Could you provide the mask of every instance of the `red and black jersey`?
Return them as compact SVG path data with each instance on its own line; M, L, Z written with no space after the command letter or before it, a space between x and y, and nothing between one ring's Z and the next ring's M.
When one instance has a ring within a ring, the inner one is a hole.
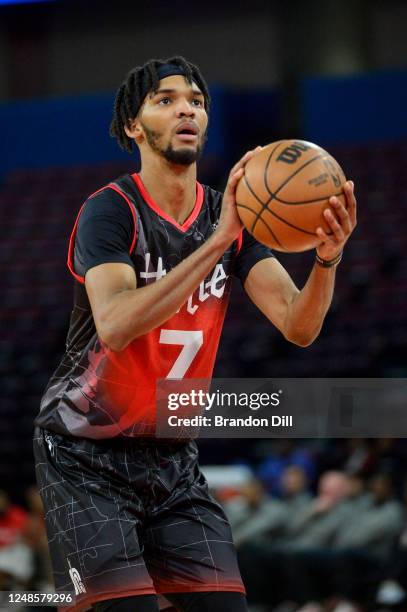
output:
M197 183L195 205L188 219L181 225L161 210L148 194L139 176L135 174L124 176L90 196L79 212L70 240L68 266L76 280L74 306L71 317L65 353L59 366L51 378L43 396L36 425L59 433L96 439L120 436L154 436L156 380L162 378L211 378L230 291L232 275L238 275L243 281L256 261L272 256L269 249L259 244L245 232L227 250L212 270L177 313L159 327L135 339L121 352L112 351L98 336L84 285L85 274L92 266L110 262L126 263L135 269L138 288L159 280L180 262L194 252L215 231L220 215L222 194Z

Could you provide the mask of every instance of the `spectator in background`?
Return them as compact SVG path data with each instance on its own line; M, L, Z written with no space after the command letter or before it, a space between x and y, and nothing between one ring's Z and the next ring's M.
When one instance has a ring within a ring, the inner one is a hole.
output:
M379 586L376 600L378 604L387 605L395 605L404 606L407 610L407 478L404 483L404 493L403 497L404 507L404 521L403 528L400 534L390 563L383 576L383 579Z
M338 471L331 471L322 475L319 481L317 497L312 500L302 510L295 515L287 526L281 546L287 551L292 551L318 547L328 547L332 544L337 532L346 522L350 516L351 508L347 499L351 492L350 478L345 474Z
M247 542L257 541L266 538L270 539L279 535L286 529L287 523L310 501L310 495L307 490L307 478L303 469L293 466L285 469L282 475L282 499L274 498L266 493L261 483L254 479L240 492L245 501L246 513L241 513L239 522L232 518L237 515L230 506L225 509L232 522L234 541L237 547Z
M290 525L292 520L305 506L309 505L312 498L309 488L309 483L306 472L300 466L290 466L285 469L282 475L282 496L285 503L285 515L286 513L285 525Z
M402 505L398 500L394 499L393 487L391 477L387 474L378 474L371 480L370 487L371 495L369 504L363 508L364 512L355 514L351 523L343 530L338 533L334 545L335 549L362 548L376 557L384 560L388 559L394 548L395 542L402 528L404 515Z
M332 569L335 573L335 580L336 594L352 603L356 606L360 604L364 605L373 601L381 577L390 563L394 552L397 539L401 533L405 517L402 504L394 498L393 483L389 474L378 474L371 480L370 487L372 498L371 505L361 512L355 513L347 527L338 533L335 541L334 548L338 553L333 559Z
M285 469L282 475L282 486L283 498L286 500L303 500L310 501L311 497L309 490L309 482L305 470L299 466L290 466Z
M297 511L292 513L279 538L247 543L239 552L240 567L247 590L249 603L275 605L284 600L293 599L295 594L298 604L308 601L311 592L307 581L297 574L307 562L308 550L330 548L338 530L346 525L350 519L352 510L347 500L350 490L350 482L346 474L339 472L328 472L321 476L318 487L318 495L304 504ZM285 478L292 486L292 474Z
M28 515L26 511L16 505L12 505L6 492L0 489L0 591L5 591L16 586L23 588L27 585L33 571L33 564L31 551L25 541L25 535L28 523Z
M285 566L286 580L298 603L305 604L300 612L317 612L323 609L320 600L330 599L330 610L346 610L350 612L358 610L360 605L366 605L373 600L377 585L390 559L396 538L401 529L403 515L400 503L393 499L392 483L389 476L381 474L375 476L370 485L370 495L366 495L360 488L361 479L353 476L353 487L346 503L349 513L346 521L335 531L329 547L310 548L287 557L287 562Z
M313 483L315 478L316 470L315 462L309 450L300 447L297 440L289 439L277 439L274 444L274 451L260 464L257 474L264 486L267 492L278 497L282 497L282 476L285 469L291 466L297 466L303 469L306 475L308 482Z
M353 510L356 512L360 510L364 510L372 505L372 495L366 489L366 485L365 481L360 474L355 474L349 475L348 473L349 487L350 489L348 499L352 502Z

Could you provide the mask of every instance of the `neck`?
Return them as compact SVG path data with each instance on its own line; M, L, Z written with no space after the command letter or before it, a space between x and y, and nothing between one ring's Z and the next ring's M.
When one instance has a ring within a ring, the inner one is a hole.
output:
M196 199L196 163L186 166L176 165L169 163L166 159L153 155L147 160L142 158L142 168L140 172L140 177L150 196L163 211L174 219L178 224L183 224L193 210Z

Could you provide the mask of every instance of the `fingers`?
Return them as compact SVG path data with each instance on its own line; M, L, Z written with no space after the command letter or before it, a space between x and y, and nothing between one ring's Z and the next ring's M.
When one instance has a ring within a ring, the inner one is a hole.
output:
M345 232L337 217L331 209L324 209L323 215L332 232L331 234L327 234L322 227L317 227L316 233L321 242L335 246L340 246L345 242L351 230ZM331 202L334 198L330 198L330 204L336 207L336 203ZM344 209L343 205L335 198L338 204Z
M317 251L322 258L329 259L334 257L343 250L345 244L356 225L356 199L354 195L354 185L352 181L348 181L344 184L343 189L346 200L346 208L336 196L332 196L329 200L330 207L323 211L323 215L329 227L330 232L328 233L321 227L317 228L316 233L317 237L321 241Z
M257 153L261 151L263 147L257 146L256 148L247 152L233 167L230 172L225 192L226 191L231 194L234 193L238 182L244 173L244 168L248 161Z
M354 185L353 181L347 181L344 186L344 191L347 202L347 209L352 226L352 228L356 226L356 222L357 202L354 193Z
M244 168L246 164L254 155L262 150L262 146L257 146L256 148L247 152L246 153L233 167L230 173L230 177L231 176L237 172L240 168Z
M329 208L324 211L324 215L329 224L330 222L330 218L333 218L338 221L343 231L346 235L350 234L352 230L352 226L350 218L348 212L340 200L335 196L334 196L329 199L329 204L333 207L334 214ZM331 215L327 216L325 213L329 213L327 212L331 212ZM335 233L335 229L333 226L332 229Z
M324 231L322 227L318 227L316 230L316 233L318 237L321 241L321 243L334 245L336 246L337 245L337 241L330 235L329 235Z
M344 186L344 191L348 208L346 208L336 196L332 196L329 200L331 208L325 209L323 213L324 217L332 231L333 236L329 236L324 232L324 237L332 242L333 240L339 243L344 242L351 233L356 224L356 200L354 194L354 186L352 181L347 181ZM320 238L322 236L321 232L317 232ZM323 231L321 227L319 229Z
M244 172L244 168L242 167L235 172L230 174L226 189L228 191L231 193L234 193L237 184L241 177L243 176Z
M338 219L338 218L331 209L325 209L323 213L324 217L327 222L333 233L333 237L339 242L345 241L345 233L344 229Z

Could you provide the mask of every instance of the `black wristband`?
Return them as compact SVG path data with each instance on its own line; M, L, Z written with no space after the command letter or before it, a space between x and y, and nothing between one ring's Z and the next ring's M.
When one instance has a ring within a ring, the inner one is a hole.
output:
M330 268L335 266L339 264L342 258L342 256L343 252L340 252L336 257L330 260L325 260L321 258L317 253L316 256L316 263L322 267L326 268Z

